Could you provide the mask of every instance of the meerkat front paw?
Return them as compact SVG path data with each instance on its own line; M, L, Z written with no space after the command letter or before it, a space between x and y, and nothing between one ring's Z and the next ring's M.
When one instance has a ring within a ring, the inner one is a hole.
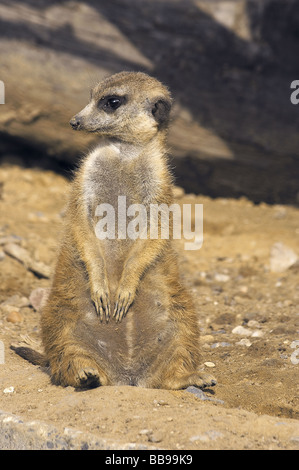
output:
M100 318L101 323L102 322L105 316L105 319L107 323L109 322L111 310L110 301L110 296L108 291L101 290L97 290L91 294L91 298L94 304L96 311Z
M136 291L133 289L120 289L119 287L118 292L116 298L116 302L114 310L113 317L115 318L116 322L120 322L122 319L127 313L130 307L134 300Z

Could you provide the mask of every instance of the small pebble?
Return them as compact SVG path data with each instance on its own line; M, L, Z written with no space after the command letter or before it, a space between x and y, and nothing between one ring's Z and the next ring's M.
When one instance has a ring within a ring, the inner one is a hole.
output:
M222 438L224 434L219 431L213 430L209 430L204 433L199 435L195 435L189 438L190 441L193 442L199 441L207 443L207 442L217 440L215 439Z
M238 345L243 346L250 347L252 344L248 338L244 338L242 339L238 342L235 344Z
M167 402L164 400L154 400L153 403L154 405L159 406L168 406L168 402Z
M215 281L219 282L223 282L224 283L229 281L230 280L230 276L226 274L216 273L214 277Z
M260 337L264 336L264 332L263 332L260 330L257 330L253 331L253 332L251 336L254 337Z
M0 307L13 306L19 308L25 307L29 306L29 301L27 297L21 296L17 294L10 297L3 302L1 303Z
M162 441L162 437L158 434L154 432L150 429L143 429L139 431L139 435L143 435L147 436L148 441L150 442L157 443Z
M9 313L6 318L6 321L12 323L19 323L23 321L23 318L19 311L13 311Z
M241 292L245 294L247 294L249 289L248 290L248 286L241 286L239 290Z
M240 325L236 327L232 330L233 335L234 334L237 334L243 336L251 336L253 331Z
M148 441L154 443L158 443L162 441L162 436L158 435L160 434L152 433L154 434L149 434L148 437Z
M248 323L248 327L251 328L261 328L261 327L258 321L254 320L249 320Z
M217 342L213 344L212 343L211 348L215 349L213 348L223 347L227 347L231 346L231 344L227 342Z
M297 262L298 258L295 252L290 248L286 246L282 243L276 243L271 247L270 258L270 271L276 273L280 273L285 271L295 264Z
M11 386L6 388L2 391L4 392L2 393L9 394L14 392L14 388L15 387Z
M139 435L147 435L153 432L151 431L153 430L147 429L143 429L139 431Z
M203 364L207 367L211 368L215 367L215 364L212 362L206 362Z

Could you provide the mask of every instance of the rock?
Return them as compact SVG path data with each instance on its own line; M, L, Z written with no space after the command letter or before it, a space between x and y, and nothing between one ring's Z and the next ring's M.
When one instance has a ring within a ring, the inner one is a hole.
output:
M215 363L211 362L205 362L204 364L206 367L213 368L215 367Z
M226 274L218 273L217 272L214 276L215 281L225 283L229 281L230 280L230 276Z
M240 286L239 291L243 294L248 294L248 290L249 290L248 286Z
M264 332L263 332L260 330L256 330L252 333L251 337L262 337L264 336Z
M51 268L47 265L43 264L45 263L34 261L32 260L31 264L28 267L29 270L33 272L37 277L44 278L50 278L51 274Z
M213 349L220 347L230 347L231 345L231 343L227 342L215 342L217 343L213 343L211 346L212 350Z
M154 400L153 403L155 406L169 406L168 402L167 402L164 400Z
M5 305L1 304L1 311L4 315L8 315L12 312L17 311L19 311L19 308L15 306L11 305Z
M201 400L205 401L205 400L214 402L220 404L224 404L224 401L222 400L210 397L209 397L200 389L194 386L190 386L185 389L186 392L191 393Z
M22 239L22 238L15 235L10 235L8 236L0 237L0 245L4 245L12 243L21 243Z
M238 342L235 344L238 345L243 346L250 347L252 344L248 338L244 338L242 339Z
M204 392L200 389L194 386L190 386L186 388L185 391L193 394L199 398L199 399L203 400L207 400L208 398Z
M139 431L139 435L148 435L153 432L151 431L153 430L148 429L144 428L146 429L143 429Z
M146 428L139 431L139 435L146 436L147 436L148 441L151 442L155 443L163 441L162 440L162 436L159 434L158 434L151 429L146 429Z
M7 394L14 393L14 388L15 387L11 386L6 388L3 390L3 393Z
M5 253L11 256L19 261L25 265L27 265L31 263L31 259L29 254L27 250L24 248L20 246L15 243L7 243L9 244L5 244L4 249Z
M3 302L1 303L0 307L2 308L6 306L13 306L19 308L25 307L29 306L29 301L27 297L22 296L22 297L17 294L10 297Z
M240 325L238 326L236 326L232 331L233 334L235 334L243 336L251 336L253 331Z
M21 323L23 321L23 317L19 311L14 310L9 313L6 318L6 321L12 323Z
M160 434L156 433L153 433L148 435L148 441L154 443L158 443L162 441L162 436Z
M24 248L14 243L9 243L4 246L4 252L17 260L25 266L29 270L39 277L49 278L52 270L48 266L41 262L38 262L32 259L28 251Z
M295 264L298 260L298 256L296 254L292 249L279 242L274 244L271 248L270 255L270 271L276 273L281 273L285 271Z
M205 443L216 440L216 439L221 438L223 437L223 433L219 432L221 431L213 430L209 430L204 433L199 435L195 435L189 438L191 439L188 439L192 442L200 441L204 443Z
M33 290L30 295L29 298L30 305L34 308L35 311L40 311L45 304L48 298L50 292L50 288L40 288L40 287Z
M251 328L261 328L261 327L258 321L254 320L249 320L248 323L248 327Z

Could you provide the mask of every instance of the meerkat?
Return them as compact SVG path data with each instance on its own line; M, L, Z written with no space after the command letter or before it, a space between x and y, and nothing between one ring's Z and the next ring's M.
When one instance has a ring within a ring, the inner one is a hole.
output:
M216 381L213 376L198 371L200 358L198 321L191 298L180 279L177 257L170 239L143 237L132 239L123 237L99 239L96 234L96 208L103 203L116 207L119 196L125 196L128 204L142 204L148 211L151 204L172 204L172 176L169 169L166 142L172 99L169 90L157 80L141 72L121 72L102 81L92 90L90 100L86 107L70 120L73 129L97 133L100 137L99 144L87 154L72 183L65 219L64 232L50 295L41 317L42 341L52 380L57 385L78 387L93 387L101 385L132 385L150 388L181 389L193 385L202 388L215 385Z

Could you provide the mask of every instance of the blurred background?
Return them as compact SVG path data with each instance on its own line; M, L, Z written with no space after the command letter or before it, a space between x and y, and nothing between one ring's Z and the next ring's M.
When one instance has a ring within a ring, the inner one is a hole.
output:
M5 104L0 106L0 157L2 161L21 162L26 165L45 167L65 171L73 166L95 140L95 136L72 132L68 120L88 102L90 89L97 81L111 74L124 70L144 71L160 79L170 88L175 99L172 126L169 137L171 160L177 183L187 191L217 197L246 197L255 202L299 204L299 107L291 103L291 82L299 78L299 0L121 0L53 1L37 0L10 1L0 0L0 79L5 83Z

